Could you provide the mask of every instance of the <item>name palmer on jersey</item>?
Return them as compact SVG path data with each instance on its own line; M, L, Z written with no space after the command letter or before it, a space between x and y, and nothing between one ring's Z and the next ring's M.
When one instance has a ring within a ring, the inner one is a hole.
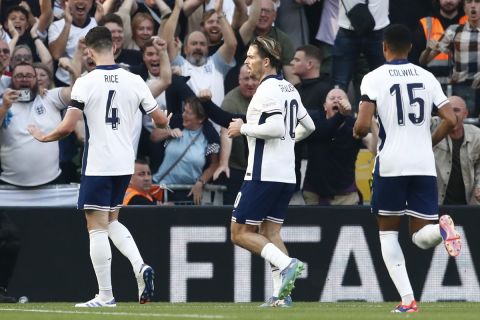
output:
M283 138L263 139L247 136L249 151L248 164L246 172L245 180L271 181L273 182L296 183L295 170L295 156L294 152L295 138L295 129L297 122L307 116L307 112L302 103L299 93L292 84L280 77L275 77L271 76L263 80L257 89L249 105L246 116L248 124L264 124L268 117L277 114L281 114L284 120L282 124L284 132Z

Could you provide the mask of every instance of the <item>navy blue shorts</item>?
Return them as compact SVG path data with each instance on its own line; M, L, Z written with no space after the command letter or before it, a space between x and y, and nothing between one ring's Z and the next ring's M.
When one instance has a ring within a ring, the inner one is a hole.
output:
M295 184L275 182L253 181L244 181L238 194L234 204L234 208L232 214L232 221L240 224L259 225L265 220L281 224L284 220L290 200L295 190Z
M372 197L371 204L373 213L383 216L396 216L405 214L427 220L438 220L438 198L436 177L432 176L409 176L387 177L382 177L375 174L373 180Z
M84 176L83 174L82 178L79 193L77 208L83 210L113 211L116 209L121 208L125 193L130 181L131 175L115 176Z

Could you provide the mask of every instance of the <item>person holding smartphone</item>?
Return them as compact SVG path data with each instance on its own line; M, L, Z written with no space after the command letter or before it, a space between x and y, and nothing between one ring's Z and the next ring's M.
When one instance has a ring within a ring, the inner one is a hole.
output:
M35 140L27 131L27 124L34 123L45 130L52 129L61 122L60 111L67 107L70 100L71 87L63 87L50 90L39 90L37 83L35 68L29 63L20 63L13 68L11 86L3 92L3 100L0 106L0 159L2 170L0 177L0 184L9 184L22 187L32 187L55 183L61 183L61 171L59 167L59 151L58 143L45 145Z

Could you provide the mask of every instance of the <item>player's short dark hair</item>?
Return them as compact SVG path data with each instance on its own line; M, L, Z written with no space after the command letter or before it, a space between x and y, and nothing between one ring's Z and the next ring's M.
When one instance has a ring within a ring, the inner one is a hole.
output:
M264 36L258 36L249 44L256 47L260 56L263 58L269 58L271 66L277 70L277 73L281 68L281 47L278 41L270 37Z
M304 45L297 48L296 51L300 51L304 52L306 57L313 59L319 62L319 64L320 64L323 58L323 54L321 50L321 49L316 46L308 44L306 45Z
M411 47L412 42L412 38L410 30L405 25L399 24L392 24L385 29L383 34L383 38L385 42L393 53L404 53L409 51Z
M103 26L96 26L88 31L85 37L85 42L86 46L93 49L98 52L107 50L111 50L112 46L112 37L111 33L109 29Z
M123 29L124 28L123 23L123 22L120 16L114 13L109 13L104 16L101 19L98 23L98 26L105 26L105 24L110 23L114 23L118 25Z

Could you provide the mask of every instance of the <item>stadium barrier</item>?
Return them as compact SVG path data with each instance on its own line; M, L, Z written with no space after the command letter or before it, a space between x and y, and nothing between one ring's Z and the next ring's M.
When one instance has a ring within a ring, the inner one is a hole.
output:
M158 207L130 207L123 209L120 220L131 230L145 260L156 269L156 290L155 301L183 302L202 301L233 301L237 302L260 301L271 295L271 280L269 266L260 258L232 245L229 238L230 207L215 207L162 206ZM289 209L287 221L283 229L283 236L291 255L305 261L306 267L303 277L297 281L293 296L295 301L398 301L399 298L382 260L375 219L367 207L315 207L293 206ZM28 296L31 301L83 301L92 298L97 289L89 254L88 238L83 214L72 208L3 208L18 227L22 240L22 248L9 291L16 296ZM456 259L448 257L442 245L427 251L416 248L409 239L406 220L402 226L400 239L416 298L420 301L459 300L468 301L480 301L480 240L478 207L448 207L441 211L451 213L463 237L463 252ZM120 301L135 301L137 289L130 263L113 247L112 278L115 298Z

